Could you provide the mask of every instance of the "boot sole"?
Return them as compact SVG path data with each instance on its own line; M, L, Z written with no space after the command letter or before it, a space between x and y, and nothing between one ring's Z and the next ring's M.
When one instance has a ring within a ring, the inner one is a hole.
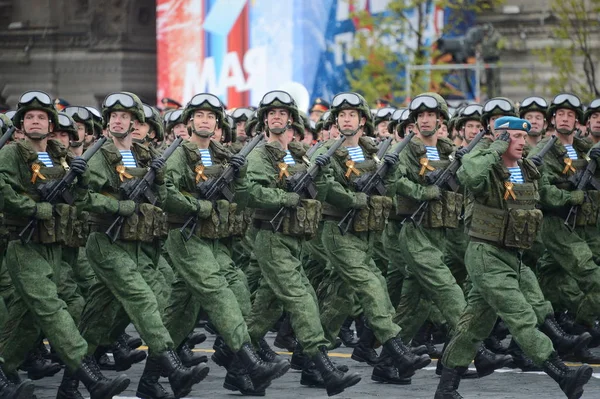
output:
M409 378L404 378L394 379L390 380L385 378L373 375L372 374L371 379L371 380L376 382L388 384L399 385L411 385L413 381Z
M179 392L174 392L174 397L179 398L186 397L191 391L193 386L198 383L205 379L209 372L209 368L210 367L206 366L202 368L186 382L186 384L177 391Z
M49 368L43 373L38 374L33 372L29 371L27 373L28 378L32 380L39 380L44 378L53 376L62 370L62 368L59 364L55 364L55 365Z
M574 383L567 387L567 391L565 393L569 399L579 399L583 394L584 389L584 385L589 381L592 375L593 371L591 367L587 365L583 365L578 369L576 373L576 377Z
M497 367L493 368L487 368L480 370L476 367L479 378L482 378L491 375L496 370L506 367L513 362L513 361L512 357L510 360L507 360Z
M331 389L327 388L327 392L328 396L333 396L341 393L346 389L357 384L361 381L361 377L357 374L353 374L355 375L348 376L347 380L344 381L343 385L334 389Z
M243 390L234 385L224 382L223 387L228 390L240 392L242 395L247 396L265 396L266 392L267 391L251 391Z
M118 376L112 380L113 384L107 392L104 392L100 395L93 395L90 393L92 399L109 399L121 393L127 389L130 384L130 379L125 376Z

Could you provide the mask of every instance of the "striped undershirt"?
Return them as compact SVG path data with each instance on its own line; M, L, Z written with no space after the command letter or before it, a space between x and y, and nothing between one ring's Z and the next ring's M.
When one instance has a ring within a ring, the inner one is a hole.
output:
M509 181L515 184L523 184L524 182L523 175L522 177L522 172L519 166L515 166L517 167L508 167L508 170L510 174Z
M574 145L569 144L565 144L565 147L567 151L568 157L574 160L578 159L578 156L576 151L573 146Z
M436 146L425 146L427 159L434 161L438 161L440 160L439 153Z
M284 163L288 165L295 165L295 162L289 150L286 150L286 154L283 159Z
M52 167L54 166L52 161L50 157L49 156L48 152L38 152L38 159L47 167Z
M135 159L131 150L119 150L120 154L121 154L122 158L123 165L127 168L136 168L137 166Z
M202 164L207 167L212 166L212 160L209 149L199 149L199 151L201 158Z
M364 162L365 160L364 154L362 149L359 145L354 147L347 147L351 160L355 162Z

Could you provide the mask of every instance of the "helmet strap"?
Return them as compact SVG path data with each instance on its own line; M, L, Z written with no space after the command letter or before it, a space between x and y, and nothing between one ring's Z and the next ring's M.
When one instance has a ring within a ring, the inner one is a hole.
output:
M134 128L134 124L132 120L130 123L130 125L127 131L123 133L115 132L111 131L109 127L107 129L111 136L112 136L118 139L123 139L133 132Z
M265 125L266 129L269 133L273 133L275 135L280 135L282 134L291 128L291 126L292 126L290 121L288 118L286 125L282 128L269 128L268 125L265 119Z

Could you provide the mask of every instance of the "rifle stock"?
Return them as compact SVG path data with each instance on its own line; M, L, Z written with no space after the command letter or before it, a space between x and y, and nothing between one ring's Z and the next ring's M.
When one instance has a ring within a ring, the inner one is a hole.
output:
M12 135L16 129L16 127L15 126L11 126L0 138L0 149L9 141L12 136Z

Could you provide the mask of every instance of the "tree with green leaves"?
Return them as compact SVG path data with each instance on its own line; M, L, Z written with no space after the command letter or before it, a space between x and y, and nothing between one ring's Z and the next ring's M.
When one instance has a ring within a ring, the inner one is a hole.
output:
M556 19L556 24L552 29L551 35L556 42L541 49L533 52L538 55L541 62L555 66L554 72L547 83L542 88L547 96L551 96L559 92L568 91L575 93L585 102L600 97L599 72L597 67L600 61L600 25L598 19L600 15L600 0L552 0L551 7L552 14Z

